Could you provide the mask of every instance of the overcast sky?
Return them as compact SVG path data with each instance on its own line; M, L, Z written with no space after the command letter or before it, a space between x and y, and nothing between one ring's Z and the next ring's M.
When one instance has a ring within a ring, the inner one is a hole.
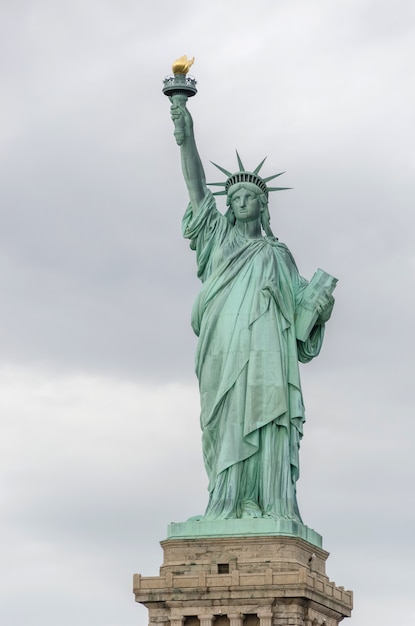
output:
M286 170L280 181L294 190L271 194L270 209L273 232L290 247L302 274L309 279L319 266L339 278L335 309L320 357L301 369L307 415L298 496L304 522L323 535L329 578L355 592L354 626L415 623L413 598L414 526L414 380L415 189L415 6L412 0L224 0L168 2L164 0L5 0L1 3L0 198L0 503L0 624L7 626L145 626L147 611L133 601L132 574L157 575L168 524L203 512L207 502L207 482L201 458L198 390L193 368L196 340L190 328L190 310L198 289L193 255L179 227L187 198L162 79L171 72L171 62L182 54L197 57L191 71L198 81L198 95L189 102L199 148L209 181L222 180L210 160L234 171L236 147L249 170L267 155L263 176Z

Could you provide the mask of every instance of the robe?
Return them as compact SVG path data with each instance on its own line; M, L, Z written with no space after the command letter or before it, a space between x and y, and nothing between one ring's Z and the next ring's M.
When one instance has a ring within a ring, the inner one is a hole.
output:
M209 480L209 503L203 519L217 519L255 517L280 518L301 520L296 498L296 485L299 475L299 447L305 421L298 362L308 362L320 352L324 333L324 325L316 324L306 341L297 341L295 333L295 312L308 282L299 275L294 259L286 246L272 237L246 238L217 210L214 198L209 191L199 211L194 215L190 204L183 218L183 233L196 253L197 273L203 284L192 311L192 327L198 338L195 365L200 390L203 457Z

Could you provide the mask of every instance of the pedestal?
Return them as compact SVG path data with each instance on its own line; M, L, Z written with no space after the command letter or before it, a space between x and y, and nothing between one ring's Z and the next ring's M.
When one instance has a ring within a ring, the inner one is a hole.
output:
M329 555L322 548L299 537L283 536L228 536L220 537L170 538L161 542L164 553L164 559L159 576L149 577L134 576L134 598L148 608L150 626L265 626L337 626L342 619L350 616L352 607L352 592L336 586L325 574L325 563Z
M198 520L175 523L170 523L168 527L168 539L175 538L187 538L228 537L241 537L288 536L301 538L317 547L322 548L322 537L315 531L302 523L298 521L286 519L246 518L240 519L210 520Z

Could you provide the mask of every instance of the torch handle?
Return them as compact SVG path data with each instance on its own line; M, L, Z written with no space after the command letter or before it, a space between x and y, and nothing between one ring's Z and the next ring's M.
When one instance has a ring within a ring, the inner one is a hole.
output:
M175 126L174 135L176 139L176 143L181 146L184 140L185 134L185 120L182 116L174 121ZM180 105L185 107L188 99L188 96L184 94L176 94L171 96L171 100L172 104L176 106Z

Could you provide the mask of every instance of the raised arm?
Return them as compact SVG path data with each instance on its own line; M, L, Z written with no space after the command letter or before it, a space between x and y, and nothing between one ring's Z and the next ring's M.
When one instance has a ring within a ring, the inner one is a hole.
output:
M205 174L201 160L196 146L193 129L193 120L186 106L186 99L179 95L175 95L170 98L172 103L171 110L171 116L175 124L175 134L177 142L180 146L182 167L183 174L188 191L194 214L198 211L206 195L207 190Z

